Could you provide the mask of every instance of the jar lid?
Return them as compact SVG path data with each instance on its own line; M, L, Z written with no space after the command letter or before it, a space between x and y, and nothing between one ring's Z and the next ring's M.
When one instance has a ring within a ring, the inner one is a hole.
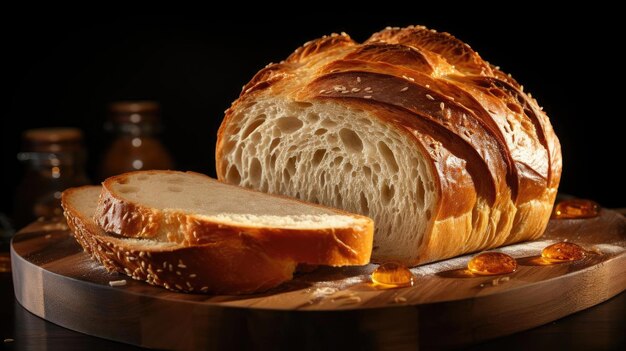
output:
M80 150L83 137L83 134L81 130L76 128L38 128L28 130L23 133L23 150L33 152L54 152L75 151Z
M160 103L153 101L120 101L109 104L109 121L116 123L130 123L134 124L147 123L159 123Z

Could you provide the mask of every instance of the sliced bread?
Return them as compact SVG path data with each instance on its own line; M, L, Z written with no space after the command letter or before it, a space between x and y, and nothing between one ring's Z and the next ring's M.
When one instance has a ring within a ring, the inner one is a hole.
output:
M106 233L92 220L101 190L100 186L87 186L65 190L62 196L62 204L67 222L79 244L109 271L116 271L142 281L176 291L233 294L257 292L269 289L291 279L296 265L296 261L270 256L252 240L236 235L225 237L218 241L194 246L184 246L179 244L145 239L132 239Z
M188 246L217 243L234 238L252 241L271 257L292 260L299 263L336 266L365 264L369 262L373 239L373 222L370 218L281 196L274 196L223 183L201 174L190 172L164 171L144 171L127 173L107 179L104 183L94 218L102 229L128 237L146 238Z

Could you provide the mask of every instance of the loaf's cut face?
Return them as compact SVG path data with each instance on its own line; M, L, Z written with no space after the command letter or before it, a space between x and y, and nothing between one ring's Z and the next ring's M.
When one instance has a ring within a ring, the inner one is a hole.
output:
M422 27L386 28L362 44L355 43L345 34L326 37L304 44L285 61L265 67L245 86L241 95L227 111L218 135L216 158L218 179L266 192L286 195L369 216L375 220L374 261L396 260L411 265L442 259L464 253L540 237L547 224L561 174L560 146L547 118L534 99L530 98L516 81L481 59L470 47L448 34L435 32Z

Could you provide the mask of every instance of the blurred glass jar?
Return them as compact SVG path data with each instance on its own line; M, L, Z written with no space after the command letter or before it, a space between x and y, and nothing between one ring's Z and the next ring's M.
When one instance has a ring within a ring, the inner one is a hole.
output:
M17 158L26 165L23 179L16 189L15 210L14 217L16 228L20 228L40 217L51 218L62 215L62 210L60 204L61 192L70 187L88 184L89 182L84 170L85 159L86 155L82 145L83 134L79 129L71 128L43 128L27 130L23 134L23 141L22 152L18 153Z
M105 153L101 163L99 175L101 179L129 171L157 169L173 169L173 160L169 153L158 138L158 134L161 132L160 115L160 105L152 101L124 101L114 103L109 106L109 113L108 120L105 125L105 130L114 134L114 139Z

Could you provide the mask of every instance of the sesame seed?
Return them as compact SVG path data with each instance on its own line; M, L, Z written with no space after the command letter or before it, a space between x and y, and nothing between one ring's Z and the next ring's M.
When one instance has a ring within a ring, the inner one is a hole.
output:
M174 271L173 270L173 268L172 264L168 264L170 265L168 267L170 272Z
M367 95L363 97L366 99L370 99L373 97L371 95Z
M187 266L183 264L178 264L177 267L185 269L186 267L187 269Z
M160 273L164 271L161 269L157 269L156 273L157 272Z
M183 289L180 285L176 284L175 283L175 287L180 290L184 290Z
M176 271L176 274L180 276L181 275L182 275L180 271Z
M196 276L196 274L189 274L190 279L191 278L195 278Z
M352 87L351 92L356 93L354 92L359 92L360 90L360 88L353 88Z
M361 83L361 78L359 77L357 77L357 82L360 83Z
M434 97L429 94L424 95L430 100L434 100Z
M164 261L162 267L163 265L164 270L167 266L167 263L168 262Z
M409 90L408 89L408 87L405 87L400 90L402 92Z
M188 282L186 282L187 287L190 288L193 286Z
M319 94L322 94L326 92L327 91L323 89L319 91Z
M200 289L200 290L204 292L208 291L208 287L206 286L205 286Z
M445 107L445 105L442 101L439 106L440 106L440 107L442 111Z
M145 252L141 251L140 253L139 251L139 257L144 257L145 256Z
M394 302L397 303L402 303L407 301L406 297L398 296L394 298Z
M127 281L125 280L119 280L115 281L110 281L108 282L111 287L123 286L126 285Z
M430 88L430 85L428 84L425 85L426 88Z

